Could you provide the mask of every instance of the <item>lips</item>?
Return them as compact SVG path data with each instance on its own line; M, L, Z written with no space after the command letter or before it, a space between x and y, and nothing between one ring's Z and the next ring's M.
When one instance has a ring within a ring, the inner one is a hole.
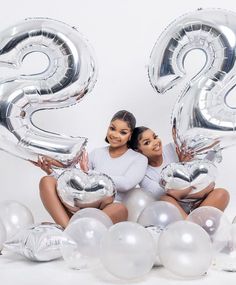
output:
M109 138L110 142L115 143L120 143L120 140Z

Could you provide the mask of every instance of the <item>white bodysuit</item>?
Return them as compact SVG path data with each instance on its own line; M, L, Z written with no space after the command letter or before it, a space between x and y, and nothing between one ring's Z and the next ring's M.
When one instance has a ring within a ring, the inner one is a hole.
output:
M176 147L174 143L169 143L163 147L163 162L161 166L157 167L155 167L148 165L147 170L145 176L141 182L139 186L145 190L143 191L145 191L151 194L155 199L159 199L161 195L165 194L164 189L159 185L160 175L163 168L169 164L174 162L178 162L179 160L176 151Z
M111 177L116 187L117 193L115 200L122 201L127 191L133 188L140 183L146 173L148 162L147 158L143 155L130 149L129 149L121 156L116 158L112 158L109 153L109 146L106 147L98 148L92 151L89 155L89 169L104 173Z

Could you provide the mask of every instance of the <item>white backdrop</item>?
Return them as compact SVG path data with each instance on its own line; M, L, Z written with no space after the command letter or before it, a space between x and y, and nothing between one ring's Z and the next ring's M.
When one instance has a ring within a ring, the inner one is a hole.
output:
M43 0L37 1L16 1L8 0L1 4L1 19L0 31L27 17L48 17L63 21L78 28L83 35L87 38L95 50L99 71L98 80L93 91L84 98L82 102L72 107L60 110L44 111L35 115L34 122L40 127L46 130L61 133L84 136L89 139L88 150L103 145L107 127L113 113L121 109L126 109L134 113L137 118L138 125L146 125L156 130L165 143L169 142L171 138L170 131L170 118L172 109L180 88L173 89L165 95L157 95L148 81L147 68L150 53L158 36L169 23L183 14L199 8L211 8L216 7L229 9L236 12L235 1L202 0L194 1L189 0L179 1L135 0L87 0L47 1ZM0 152L0 176L1 200L16 200L25 204L31 209L36 221L47 221L52 220L44 209L39 198L38 183L43 172L26 161L19 159L4 152ZM219 166L219 173L217 184L227 188L231 194L231 200L228 212L233 216L233 209L236 202L235 168L236 146L224 152L224 160ZM203 56L193 52L187 60L191 66L191 72L200 69L204 61ZM35 59L29 65L39 67L42 61Z

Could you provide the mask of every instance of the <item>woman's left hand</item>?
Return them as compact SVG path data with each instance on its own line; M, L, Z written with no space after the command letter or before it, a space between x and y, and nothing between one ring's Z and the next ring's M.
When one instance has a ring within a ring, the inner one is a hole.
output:
M176 152L178 156L180 162L188 162L192 160L194 155L194 152L192 150L184 151L183 151L181 146L181 149L177 146L176 148Z
M85 151L84 150L79 161L80 166L81 170L87 173L89 171L88 160L88 153Z

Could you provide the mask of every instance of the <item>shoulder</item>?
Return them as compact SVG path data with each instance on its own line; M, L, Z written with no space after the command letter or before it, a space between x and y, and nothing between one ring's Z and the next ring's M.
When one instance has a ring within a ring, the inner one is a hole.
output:
M133 158L134 160L141 161L147 164L148 162L148 161L147 157L140 153L131 149L129 149L128 152L129 156Z

